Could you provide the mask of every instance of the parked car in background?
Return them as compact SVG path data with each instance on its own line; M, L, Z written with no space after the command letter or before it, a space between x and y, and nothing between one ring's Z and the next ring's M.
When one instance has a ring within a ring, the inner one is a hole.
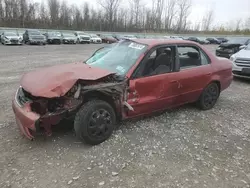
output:
M136 39L138 38L134 35L125 35L121 38L126 39L130 39L131 40Z
M210 44L221 44L221 40L220 42L217 38L211 37L207 38L206 40L210 42Z
M203 44L209 44L211 43L207 40L206 39L205 37L198 37L198 39L200 42L198 43Z
M89 34L90 38L90 42L92 43L101 44L102 43L102 39L98 36L95 34Z
M28 31L27 29L23 35L23 40L25 44L39 44L46 45L46 37L44 35L43 36L39 30L32 29L28 29Z
M200 44L205 44L205 41L201 40L197 37L188 37L187 40L199 43Z
M23 35L25 32L25 30L18 30L16 31L18 36L22 39L22 43L24 43L23 36Z
M24 44L22 42L22 38L19 36L18 35L15 31L5 31L1 34L1 38L0 39L2 44L5 45L9 45L13 44L20 45Z
M62 42L62 37L60 32L47 32L43 35L45 35L47 43L50 44L61 44Z
M220 43L224 43L229 41L228 40L227 38L219 37L217 39Z
M244 38L238 37L240 38L234 38L225 43L220 44L218 48L216 50L216 55L222 57L230 58L230 56L238 52L239 51L241 46L247 46L250 42L250 38Z
M233 64L233 69L232 69L234 77L248 78L249 80L250 76L250 44L246 45L248 46L242 46L240 51L234 54L230 57L230 61L231 60Z
M170 36L171 39L182 40L184 40L183 37L179 36Z
M77 38L77 43L80 44L90 44L91 40L90 42L91 37L87 34L83 32L79 31L77 31L74 33Z
M76 44L78 39L77 38L75 35L76 34L70 33L62 33L62 43L65 44Z
M112 37L113 37L118 41L123 40L123 36L119 34L113 34Z
M99 35L102 40L102 43L114 43L118 41L117 39L112 36L112 34L98 34L98 37Z
M87 60L83 62L56 65L27 73L22 77L21 82L12 103L13 110L16 118L16 122L25 136L30 139L34 138L34 131L51 135L52 131L51 127L70 117L74 119L74 127L77 138L88 144L95 145L102 143L110 137L116 125L117 121L129 119L141 116L150 115L154 112L176 107L188 103L196 103L201 110L208 110L214 107L220 95L220 93L229 87L233 79L232 72L232 64L228 59L222 58L217 58L205 48L199 44L187 41L135 39L136 40L124 40L118 43L112 45L107 45L109 49L102 48L98 50Z

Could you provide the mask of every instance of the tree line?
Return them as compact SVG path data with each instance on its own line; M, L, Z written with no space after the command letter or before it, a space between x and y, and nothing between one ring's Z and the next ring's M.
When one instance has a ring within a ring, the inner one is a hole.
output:
M212 28L212 24L214 17L214 12L211 10L204 14L202 21L198 23L194 23L188 19L191 13L192 7L192 0L151 0L151 6L146 5L144 0L129 0L128 5L122 4L122 0L96 0L96 5L91 5L86 2L81 6L68 4L66 0L62 1L58 0L49 0L39 3L28 0L0 0L0 26L5 27L25 28L56 29L84 30L91 31L105 31L128 32L173 32L177 33L197 31L225 31L229 29L219 25L217 28ZM245 32L249 32L250 24L250 16L246 21L245 28L243 31L239 25L244 22L238 22L232 31Z

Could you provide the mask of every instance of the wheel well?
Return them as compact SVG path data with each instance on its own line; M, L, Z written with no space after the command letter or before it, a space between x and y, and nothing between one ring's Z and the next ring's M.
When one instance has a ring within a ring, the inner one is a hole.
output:
M219 89L219 92L221 92L221 86L220 81L216 80L217 81L212 81L212 83L216 83Z
M85 103L89 101L97 99L102 100L106 102L111 105L111 106L114 110L114 111L116 115L118 119L119 117L119 113L118 115L117 110L115 102L113 98L112 97L105 94L101 92L97 91L91 91L87 93L83 96L83 103Z

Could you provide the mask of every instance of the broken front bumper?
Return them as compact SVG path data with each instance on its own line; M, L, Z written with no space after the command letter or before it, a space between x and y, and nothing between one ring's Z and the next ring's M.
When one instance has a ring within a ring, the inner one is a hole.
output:
M16 122L22 133L25 136L29 139L33 139L35 137L32 135L32 131L36 132L36 124L38 124L40 116L40 115L37 114L31 111L30 103L26 103L24 106L20 106L16 100L15 98L12 102L12 106L15 116Z

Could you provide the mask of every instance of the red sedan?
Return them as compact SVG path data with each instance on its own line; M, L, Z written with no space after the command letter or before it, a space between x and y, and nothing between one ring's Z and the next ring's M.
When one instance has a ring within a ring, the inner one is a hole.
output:
M17 91L13 103L13 109L16 117L16 121L22 132L28 139L34 139L34 132L41 132L51 136L51 126L59 123L60 121L71 118L74 120L74 127L77 137L86 143L94 145L102 142L110 137L118 120L122 120L148 114L166 109L176 107L188 103L197 103L198 107L203 110L209 110L215 105L221 92L230 86L233 78L232 73L232 63L228 60L224 58L218 58L203 47L196 43L180 40L161 40L140 39L136 40L127 40L117 43L112 46L108 45L96 51L87 61L83 62L60 65L44 68L25 74L22 78L20 87Z

